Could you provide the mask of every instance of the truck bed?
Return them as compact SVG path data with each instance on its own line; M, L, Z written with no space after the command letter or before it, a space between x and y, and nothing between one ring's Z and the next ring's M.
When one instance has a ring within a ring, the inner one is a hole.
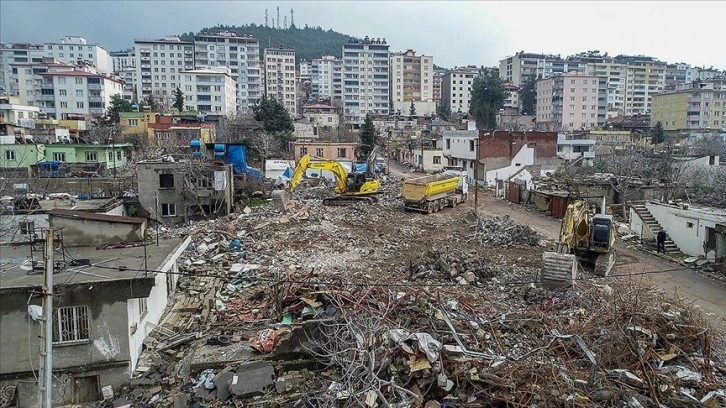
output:
M444 174L436 174L409 180L404 180L402 188L402 194L405 200L412 201L421 201L442 194L454 193L459 183L460 177Z

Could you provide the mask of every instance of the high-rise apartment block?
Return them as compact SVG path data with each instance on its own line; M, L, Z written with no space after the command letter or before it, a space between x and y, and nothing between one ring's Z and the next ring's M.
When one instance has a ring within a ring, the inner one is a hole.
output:
M170 107L173 103L173 92L180 83L179 71L194 69L194 45L190 42L186 42L175 36L168 36L163 38L154 40L145 40L137 39L134 44L136 73L136 97L139 102L152 95Z
M291 49L281 48L266 48L264 51L264 65L265 93L266 97L275 99L285 106L289 113L294 117L297 113L296 81L295 58L295 51Z
M433 101L433 57L421 55L417 57L416 52L410 49L403 53L397 53L391 54L390 61L390 98L392 102L415 101Z
M603 124L606 119L606 79L601 77L581 74L573 72L538 80L536 84L537 101L536 108L536 122L539 130L554 131L567 131L592 129Z
M113 63L112 58L107 50L99 44L88 44L84 37L76 36L65 36L58 42L44 44L46 57L51 57L59 61L71 64L76 64L80 62L89 63L95 67L98 72L108 74L113 73Z
M321 58L314 59L309 63L311 83L311 97L324 99L333 97L334 83L334 76L336 73L340 76L342 72L343 62L342 60L333 56L324 56ZM302 70L303 64L301 64L301 78L303 77Z
M467 113L469 109L471 97L471 89L474 78L478 75L480 69L475 66L468 66L466 67L457 67L445 74L442 80L441 95L441 105L450 113Z
M222 66L230 68L232 77L236 82L237 89L236 96L236 101L239 110L246 111L260 100L263 91L262 82L262 72L260 64L260 51L258 39L247 36L240 36L231 32L221 32L213 34L199 34L194 37L195 68L202 69L207 66L212 67Z
M342 88L344 115L346 122L354 127L360 126L365 120L366 115L388 115L390 110L389 87L389 46L384 38L370 38L366 36L364 39L352 39L342 45L343 63L343 79Z
M124 51L112 52L109 54L111 58L112 62L112 72L117 73L128 69L135 68L135 53L132 49L128 51Z
M582 62L565 59L558 55L543 54L537 53L526 53L523 50L510 57L500 60L499 69L500 77L506 82L521 86L527 77L544 78L568 72L576 72L585 73L587 64Z
M437 102L441 101L441 95L442 83L443 79L446 74L446 72L442 70L434 70L433 75L433 100Z
M716 133L726 131L726 79L713 79L702 82L683 84L677 89L654 95L652 100L651 126L660 121L665 131L685 131L691 133Z
M180 71L180 89L183 93L185 100L185 110L201 112L207 114L233 116L237 110L237 85L232 77L230 68L217 66L201 69Z
M41 63L45 54L44 48L43 44L14 43L0 43L0 92L13 96L19 96L19 88L17 78L13 78L14 71L10 64Z

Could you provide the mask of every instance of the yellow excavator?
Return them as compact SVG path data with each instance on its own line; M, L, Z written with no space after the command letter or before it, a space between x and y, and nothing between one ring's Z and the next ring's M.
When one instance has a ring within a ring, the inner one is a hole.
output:
M296 188L303 178L307 169L328 170L334 174L336 181L334 190L337 196L325 198L322 203L325 205L345 205L357 202L362 202L373 204L377 202L377 197L375 196L379 191L381 185L379 181L371 177L365 172L359 172L355 171L348 173L340 162L309 155L304 155L298 162L287 187L292 191Z
M615 263L615 251L614 246L617 236L612 215L604 214L605 200L603 199L601 213L590 210L587 200L579 200L568 205L567 210L563 218L556 252L544 252L543 257L543 274L547 276L554 276L561 272L574 271L578 263L585 270L599 276L607 276Z

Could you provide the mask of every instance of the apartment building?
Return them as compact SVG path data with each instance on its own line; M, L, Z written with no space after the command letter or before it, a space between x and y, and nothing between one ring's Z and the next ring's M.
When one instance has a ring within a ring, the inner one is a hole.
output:
M132 48L132 50L112 52L109 53L112 61L112 72L117 73L129 69L135 68L135 53Z
M168 36L160 39L136 39L134 43L134 49L136 72L136 97L140 101L153 94L161 103L171 106L173 102L173 92L179 84L179 71L194 70L194 43L182 41L177 36Z
M722 80L713 80L692 84L683 85L680 89L666 92L652 96L651 126L660 121L665 131L696 132L726 132L726 79Z
M237 86L236 82L232 77L230 67L209 67L205 69L187 70L179 73L181 79L180 84L180 90L183 92L185 100L185 110L190 111L198 111L207 114L233 116L237 110Z
M564 59L559 55L544 54L536 53L527 53L520 51L513 56L507 57L499 62L499 67L500 77L506 82L512 83L520 87L527 77L545 78L569 72L573 72L585 73L588 65L584 62L576 60Z
M606 95L607 83L605 78L589 75L585 75L574 72L538 80L536 86L537 97L536 120L538 130L555 131L570 131L584 129L591 129L602 125L606 119Z
M265 93L266 97L275 99L285 106L291 116L295 117L297 113L297 103L296 90L295 51L291 49L281 48L266 48L264 51L264 61Z
M102 116L110 104L111 96L123 93L122 81L97 72L90 67L77 67L73 70L48 72L39 74L44 79L40 84L40 93L35 99L39 102L46 102L42 111L55 118L66 118L73 114L82 115Z
M10 64L18 64L37 63L42 62L45 53L43 44L15 43L0 43L0 92L13 96L18 96L19 92L17 80L13 78L14 71Z
M138 81L136 68L132 67L120 70L114 73L114 75L123 81L123 88L122 97L126 100L130 102L134 101L139 102L136 92L136 86Z
M441 103L449 113L465 113L469 111L469 106L471 98L471 88L474 78L479 74L479 69L475 66L469 66L465 67L457 67L445 74L442 80L441 93Z
M230 68L232 78L237 84L236 101L239 110L246 111L252 106L259 101L263 94L259 41L253 37L245 36L240 36L232 32L223 32L212 34L202 34L194 36L194 43L195 67L199 69L208 66L225 66Z
M301 60L299 64L299 78L301 82L311 81L312 77L312 62L308 61Z
M650 106L653 95L660 93L665 89L666 69L666 62L658 61L656 58L644 56L627 56L622 55L615 57L615 61L625 65L625 74L624 115L629 116L639 114L650 114Z
M440 70L433 70L433 92L432 96L433 100L437 103L441 101L441 93L442 83L443 79L446 74L446 71Z
M318 59L313 59L309 64L310 72L309 72L311 84L311 97L324 99L333 97L334 84L334 76L337 72L339 79L342 72L343 60L332 56L324 56ZM303 66L306 65L301 63L301 80L303 77Z
M512 83L505 83L504 88L507 92L507 96L504 102L504 113L508 115L516 115L520 113L521 107L520 96L519 92L520 88Z
M666 69L665 86L668 87L674 86L678 84L683 84L692 82L694 79L694 74L697 75L698 74L697 69L691 67L690 64L682 63L672 63L666 65Z
M366 115L388 115L390 110L389 87L389 64L390 46L384 38L371 38L367 36L363 39L352 39L342 45L343 67L342 97L345 122L357 128L364 122Z
M53 100L48 97L38 99L43 89L51 89L50 85L43 85L44 78L40 76L42 73L60 71L71 71L75 66L57 61L51 58L41 58L42 62L10 63L11 71L10 81L15 85L15 93L18 97L21 105L36 106L42 108L47 107L52 108L55 106Z
M391 54L390 59L390 99L393 102L412 101L433 101L433 56L416 55L415 51L409 49L405 52Z
M79 36L66 36L57 42L44 44L46 57L51 57L59 61L71 64L75 64L79 62L87 62L94 66L99 73L109 74L113 72L113 60L109 53L105 48L98 44L88 44L86 38Z

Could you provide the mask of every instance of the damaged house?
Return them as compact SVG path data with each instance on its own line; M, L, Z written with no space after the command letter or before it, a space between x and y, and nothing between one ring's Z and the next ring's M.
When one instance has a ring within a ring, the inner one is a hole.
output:
M226 215L232 212L233 206L234 179L232 166L214 162L197 160L178 161L149 160L137 162L137 172L139 199L140 204L149 215L149 218L165 224L178 224L192 219Z

